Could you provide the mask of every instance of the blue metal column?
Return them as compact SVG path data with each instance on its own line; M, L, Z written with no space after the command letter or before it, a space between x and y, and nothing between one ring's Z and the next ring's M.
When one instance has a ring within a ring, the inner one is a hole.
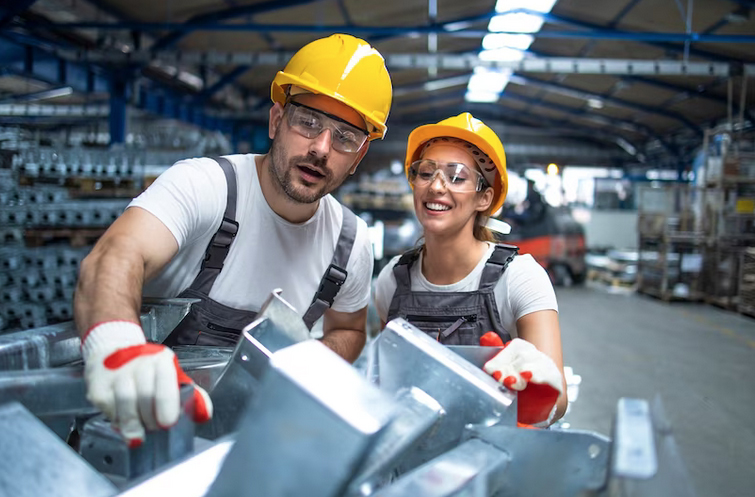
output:
M123 72L116 72L111 76L110 85L110 108L109 123L110 145L125 143L127 123L127 108L129 80Z

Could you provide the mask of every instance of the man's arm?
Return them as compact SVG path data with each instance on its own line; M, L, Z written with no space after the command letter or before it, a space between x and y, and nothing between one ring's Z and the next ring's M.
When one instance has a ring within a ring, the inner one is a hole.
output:
M323 325L323 336L321 340L328 347L346 360L352 363L358 358L366 342L366 335L365 331L367 316L367 305L365 307L357 311L349 313L334 311L332 308L325 311Z
M115 320L130 321L138 324L141 302L143 283L161 270L177 252L178 245L173 235L159 219L144 209L134 207L126 210L110 227L97 243L90 254L82 261L74 301L74 316L79 331L83 336L94 324Z

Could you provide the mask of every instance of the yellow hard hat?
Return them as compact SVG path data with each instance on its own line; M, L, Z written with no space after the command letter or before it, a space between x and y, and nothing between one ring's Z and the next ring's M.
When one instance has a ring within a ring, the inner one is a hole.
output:
M302 47L290 60L283 71L278 72L271 85L271 99L275 102L285 106L287 85L295 85L313 93L326 95L347 105L359 113L368 125L369 139L383 138L387 129L386 124L392 100L392 84L383 58L379 52L363 40L346 34L335 34L325 38L316 40Z
M507 194L508 182L505 153L502 143L494 131L480 120L475 118L470 113L467 112L445 119L435 124L424 125L414 129L410 134L408 139L405 169L407 175L411 164L418 159L424 144L433 138L440 137L451 137L463 140L474 145L487 155L497 171L496 180L492 185L494 189L494 195L490 213L494 213L502 206Z

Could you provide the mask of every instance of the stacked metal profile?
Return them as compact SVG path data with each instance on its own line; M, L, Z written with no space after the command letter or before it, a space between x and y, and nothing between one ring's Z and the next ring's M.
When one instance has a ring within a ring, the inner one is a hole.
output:
M612 441L601 435L585 431L520 429L516 427L516 399L479 367L501 348L489 347L445 347L401 319L393 320L369 346L354 368L310 336L301 318L279 295L273 294L233 350L196 347L175 350L185 370L211 393L215 410L212 422L199 428L197 438L185 418L170 430L149 433L143 447L131 451L101 416L86 402L80 365L76 366L78 348L73 328L62 326L7 335L0 341L0 426L0 494L24 497L35 495L106 496L180 495L187 497L308 495L317 497L456 496L514 496L691 497L694 493L659 404L624 398L618 404ZM190 302L178 300L145 305L141 319L149 339L160 341L188 310ZM192 396L182 392L185 403Z
M38 327L71 319L72 297L80 261L89 251L93 243L124 210L133 192L127 190L128 198L103 198L102 193L112 193L112 189L103 191L101 187L129 182L134 186L137 173L131 158L101 151L61 151L34 148L14 154L9 168L0 169L0 268L0 332ZM92 166L92 160L108 165Z

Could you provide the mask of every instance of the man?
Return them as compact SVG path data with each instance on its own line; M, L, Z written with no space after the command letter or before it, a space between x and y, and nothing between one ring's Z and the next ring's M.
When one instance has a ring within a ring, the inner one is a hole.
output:
M349 361L356 360L365 342L365 326L373 260L365 224L329 195L354 171L368 149L370 140L383 137L392 95L391 81L381 55L364 41L347 35L335 35L309 43L298 52L272 82L269 133L273 145L267 155L236 155L214 160L207 158L180 161L164 173L114 222L82 264L74 305L76 323L81 335L89 400L104 411L132 446L140 445L145 430L174 425L179 415L179 384L192 383L180 368L172 351L164 345L147 344L138 320L144 285L144 295L164 297L187 296L202 299L166 341L167 345L232 345L273 288L282 288L284 297L301 313L309 326L323 313L323 343ZM212 405L205 391L195 385L193 416L200 423L212 417Z

